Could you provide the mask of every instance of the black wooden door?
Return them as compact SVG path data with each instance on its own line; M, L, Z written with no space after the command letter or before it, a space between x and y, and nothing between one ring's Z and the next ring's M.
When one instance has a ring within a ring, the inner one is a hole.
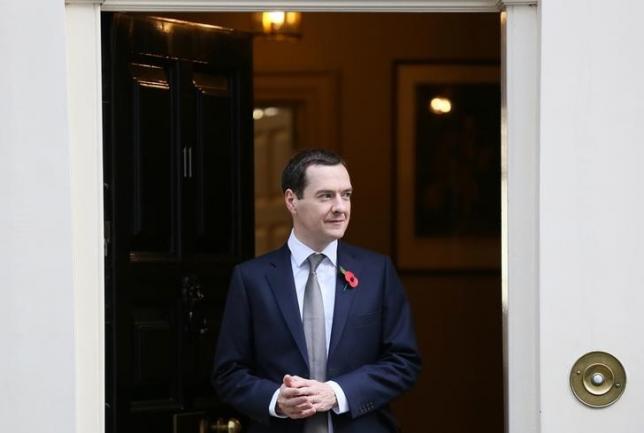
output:
M107 242L106 255L106 329L107 433L197 433L202 419L231 416L217 401L208 381L218 328L232 266L253 255L252 102L252 47L249 35L224 29L138 15L107 14L103 17L105 206Z

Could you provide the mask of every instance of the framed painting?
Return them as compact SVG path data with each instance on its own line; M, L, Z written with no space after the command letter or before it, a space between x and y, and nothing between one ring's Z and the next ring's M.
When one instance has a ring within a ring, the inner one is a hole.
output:
M500 268L501 244L501 117L500 69L497 63L420 63L396 62L394 66L395 100L395 208L395 256L398 267L407 270L494 270Z

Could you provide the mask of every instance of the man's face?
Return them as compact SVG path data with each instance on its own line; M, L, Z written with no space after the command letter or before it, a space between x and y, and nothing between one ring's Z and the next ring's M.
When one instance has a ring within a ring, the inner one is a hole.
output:
M349 224L351 205L350 199L352 188L348 172L343 164L333 166L317 165L309 166L305 172L306 180L306 186L303 192L302 198L297 198L294 192L289 189L285 192L286 205L292 215L295 233L299 240L316 251L320 251L334 240L342 238Z

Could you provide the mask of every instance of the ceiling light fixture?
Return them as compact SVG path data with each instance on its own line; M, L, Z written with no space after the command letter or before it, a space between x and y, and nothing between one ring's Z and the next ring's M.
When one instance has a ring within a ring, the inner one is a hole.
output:
M301 38L301 13L290 11L270 11L266 12L253 13L253 30L255 34L278 40L297 39Z

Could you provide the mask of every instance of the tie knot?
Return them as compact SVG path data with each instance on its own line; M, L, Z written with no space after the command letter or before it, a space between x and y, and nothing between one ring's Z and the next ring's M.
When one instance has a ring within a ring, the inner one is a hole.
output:
M309 256L307 260L308 260L310 267L310 272L316 272L317 268L324 258L325 256L322 254L318 253L314 253Z

